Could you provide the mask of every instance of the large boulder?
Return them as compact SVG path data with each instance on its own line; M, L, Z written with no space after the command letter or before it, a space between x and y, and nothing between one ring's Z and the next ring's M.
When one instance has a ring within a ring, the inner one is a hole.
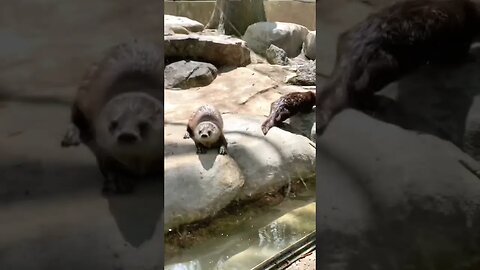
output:
M263 136L260 126L265 117L261 116L226 114L224 118L224 131L228 144L228 156L219 156L217 150L210 150L207 154L197 155L193 141L182 139L185 132L185 126L177 123L167 124L165 128L166 157L165 162L165 211L164 218L166 230L179 225L204 219L213 216L221 209L234 200L248 200L258 198L269 192L275 191L291 182L299 179L310 180L315 179L315 149L312 142L304 136L277 128L272 128L267 136Z
M298 56L301 53L303 42L309 31L306 27L294 23L276 22L259 22L249 26L243 36L243 40L245 40L248 47L258 54L265 55L266 51L269 47L272 44L284 50L290 58Z
M301 179L315 179L315 148L311 140L304 136L275 127L271 129L267 135L263 136L260 126L266 117L258 116L251 116L229 115L225 117L225 131L231 144L231 155L235 160L245 176L245 183L238 197L241 200L245 199L256 198L266 193L275 191L294 180Z
M210 85L185 91L165 90L165 118L171 121L183 121L189 118L193 110L203 104L208 103L215 105L223 113L237 113L259 115L268 115L270 110L270 104L277 99L283 94L294 91L300 91L303 89L297 86L284 87L266 75L246 67L242 67L226 72L220 73L214 81Z
M240 39L223 35L205 35L191 34L187 35L179 34L174 35L164 36L164 43L165 57L168 61L169 59L180 60L191 60L211 63L217 67L228 66L238 67L247 65L251 62L250 57L250 50L245 46L245 42Z
M185 89L195 87L199 87L208 85L216 78L217 74L217 70L215 66L211 64L194 61L187 61L184 60L172 63L166 66L164 71L165 75L165 88L176 88Z
M236 197L240 189L244 183L244 178L234 159L229 156L225 156L217 155L217 152L211 151L205 155L197 156L195 152L195 147L189 147L189 141L182 139L185 132L185 126L173 125L166 125L165 151L166 155L165 164L165 183L164 190L165 194L164 217L165 231L178 225L184 224L204 219L213 215L226 206Z
M359 270L376 268L382 269L477 269L480 251L480 181L470 168L478 169L478 165L474 160L452 144L431 135L420 135L373 119L353 110L345 110L334 119L321 137L317 138L318 189L322 191L323 196L318 197L319 237L323 241L319 247L321 269L352 269Z

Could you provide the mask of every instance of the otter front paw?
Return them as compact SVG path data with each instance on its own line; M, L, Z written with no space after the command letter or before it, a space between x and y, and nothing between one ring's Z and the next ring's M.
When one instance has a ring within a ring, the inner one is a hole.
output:
M227 147L222 145L223 146L220 146L219 150L219 154L222 155L226 155L227 153Z
M76 146L80 145L81 141L80 140L80 132L78 128L74 125L72 124L67 130L61 142L61 146L64 147Z
M189 139L190 138L190 134L187 132L186 132L183 137L183 139Z

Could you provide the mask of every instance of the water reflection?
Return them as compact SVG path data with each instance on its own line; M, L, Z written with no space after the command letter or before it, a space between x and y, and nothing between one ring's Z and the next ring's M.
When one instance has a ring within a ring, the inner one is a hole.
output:
M199 260L194 260L187 262L174 264L165 266L164 270L201 270L202 268Z
M192 237L197 237L197 242L190 246L182 248L175 253L167 254L166 261L167 265L165 269L172 269L233 270L250 269L294 243L315 229L315 206L314 187L308 187L311 192L307 192L293 199L286 199L276 206L261 208L255 207L244 209L230 216L223 217L208 225L208 233L204 235L192 231ZM232 223L236 226L225 226Z
M279 223L276 221L263 228L259 230L259 247L268 248L272 248L277 249L280 247L286 246L284 245L291 240L292 236L286 232L288 228L286 224Z

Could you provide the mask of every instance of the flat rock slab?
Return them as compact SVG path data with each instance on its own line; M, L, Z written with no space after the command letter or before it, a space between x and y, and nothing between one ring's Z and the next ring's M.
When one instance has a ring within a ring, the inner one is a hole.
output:
M174 34L176 35L165 36L164 40L165 58L169 59L188 60L192 60L211 63L217 67L225 66L240 67L248 65L251 61L250 56L250 50L245 46L245 42L243 40L224 35L205 35L191 34L187 35L181 34Z
M210 217L234 200L243 200L255 198L276 190L294 180L301 179L308 180L314 179L315 173L315 149L312 142L308 138L274 127L266 137L261 132L260 126L265 117L246 115L233 115L225 114L224 119L224 133L228 142L228 155L224 156L218 155L218 149L213 149L202 155L196 155L193 139L182 139L185 132L185 125L167 124L165 131L166 154L165 165L165 230L178 225L188 223Z
M181 16L165 15L164 16L164 26L166 29L170 29L174 31L176 33L178 33L181 28L186 29L188 34L188 32L199 32L203 30L204 29L204 25L203 24L199 22L186 17Z
M212 83L204 87L192 88L181 91L165 89L165 118L167 122L174 122L181 121L183 124L188 119L194 110L205 103L209 103L215 105L223 113L236 113L268 116L270 109L270 104L284 94L295 91L307 91L301 87L290 85L282 85L279 81L292 73L282 70L280 66L270 66L261 64L256 66L242 67L226 72L220 73Z

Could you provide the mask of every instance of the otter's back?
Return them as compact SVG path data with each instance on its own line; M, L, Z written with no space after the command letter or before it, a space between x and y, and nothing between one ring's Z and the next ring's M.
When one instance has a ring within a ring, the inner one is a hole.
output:
M216 108L212 105L203 105L200 107L195 111L190 119L189 123L195 125L196 125L201 122L206 121L210 121L214 123L221 129L223 128L223 120L221 114L217 108Z
M110 99L122 93L139 91L146 92L160 100L163 100L163 55L160 47L151 43L135 40L117 45L108 50L104 58L99 62L91 66L84 77L77 92L76 101L76 105L88 119L93 119Z
M403 61L421 61L435 57L440 57L451 49L455 50L459 47L468 46L477 30L478 13L473 2L465 0L403 0L372 14L356 26L341 35L342 42L337 49L349 54L349 58L354 58L358 61L370 61L370 59L362 59L366 56L370 57L377 51L381 49L393 54Z

